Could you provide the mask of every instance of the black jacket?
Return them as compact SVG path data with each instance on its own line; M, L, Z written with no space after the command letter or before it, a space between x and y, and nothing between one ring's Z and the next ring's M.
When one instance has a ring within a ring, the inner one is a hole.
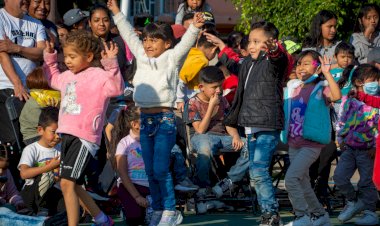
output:
M268 57L266 53L261 52L257 60L253 60L250 56L245 58L243 62L240 66L239 75L239 82L236 94L230 110L225 119L224 123L228 126L236 127L237 125L245 127L255 127L271 129L282 130L284 125L283 96L283 89L282 85L285 77L288 62L286 54L280 50L278 50L277 56Z

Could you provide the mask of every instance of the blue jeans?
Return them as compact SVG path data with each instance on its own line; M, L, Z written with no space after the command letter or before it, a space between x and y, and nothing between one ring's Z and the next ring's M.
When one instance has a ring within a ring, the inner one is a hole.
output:
M280 131L262 131L256 133L247 135L247 139L249 154L249 158L250 162L249 171L251 183L254 187L256 191L258 199L259 204L261 208L262 213L269 212L278 212L278 203L275 197L275 193L274 188L272 183L272 179L269 173L269 169L272 159L273 153L274 153L279 140Z
M182 182L188 175L187 169L185 163L185 159L182 153L182 151L176 143L171 151L171 154L173 170L175 179L177 183Z
M155 210L168 210L172 211L175 210L175 201L173 181L170 170L170 160L171 152L176 140L176 129L175 114L172 112L162 112L164 113L148 114L141 113L140 140L145 168L148 177L150 190L152 199L152 208Z
M208 133L204 134L196 134L191 138L191 142L193 149L197 152L198 156L196 162L196 184L202 188L206 187L211 186L210 178L209 177L209 173L211 166L211 156L217 153L219 149L233 149L232 144L232 137L228 135L219 135Z
M245 145L243 149L242 149L239 157L236 162L230 169L227 173L228 177L233 183L241 181L246 174L247 171L249 171L249 164L250 166L249 156L247 148L247 145Z
M374 164L374 159L371 159L369 155L369 150L365 150L355 149L348 147L342 152L333 177L336 185L341 193L346 197L348 201L355 201L357 198L361 201L365 204L367 210L376 211L377 196L378 196L376 188L372 180ZM351 179L354 174L357 168L359 172L360 177L359 181L357 185L359 193L358 192L358 197L356 196L356 192L351 182Z

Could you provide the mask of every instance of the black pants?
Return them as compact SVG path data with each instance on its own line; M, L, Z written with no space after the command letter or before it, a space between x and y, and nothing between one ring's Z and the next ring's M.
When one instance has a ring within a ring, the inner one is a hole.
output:
M58 212L63 211L62 207L63 201L63 196L61 191L53 186L49 188L43 196L40 196L38 191L39 187L38 184L41 179L41 174L34 179L34 184L25 186L20 193L28 209L34 214L38 213L42 208L48 209L48 216L52 216Z
M19 171L17 168L21 155L20 154L22 150L18 150L18 147L16 143L16 138L13 132L11 119L10 121L7 110L5 104L6 100L14 94L14 89L2 89L0 92L0 141L4 144L8 143L12 146L12 150L8 150L8 156L9 168L14 178L15 184L20 191L22 185ZM20 127L18 122L14 123L16 133L17 131L19 141L22 141L22 136L20 131Z
M5 104L6 101L9 96L10 98L12 94L13 96L14 90L12 89L4 89L0 90L0 140L3 143L11 143L11 144L16 142L16 138L14 136L11 122L9 118ZM15 131L19 131L19 125L15 125L18 126Z
M332 142L322 149L320 156L313 164L310 168L310 174L311 184L314 189L316 193L317 197L327 197L328 195L328 181L330 173L331 163L336 157L337 152L336 151L336 145L334 141L332 141Z

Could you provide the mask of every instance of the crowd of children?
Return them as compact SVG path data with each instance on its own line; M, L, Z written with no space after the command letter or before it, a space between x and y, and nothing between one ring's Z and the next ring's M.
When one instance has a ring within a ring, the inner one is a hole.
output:
M39 56L32 59L43 59L40 67L28 68L28 75L16 87L10 59L4 52L0 53L1 69L17 97L27 100L19 116L20 132L24 146L15 173L9 165L9 146L1 144L0 157L0 205L20 214L35 216L52 216L66 211L68 226L78 225L82 213L89 213L95 225L114 225L113 219L94 201L89 191L99 191L99 174L107 159L116 175L116 192L127 225L173 226L181 224L183 216L176 208L176 190L193 192L199 201L196 206L198 213L206 213L212 203L203 197L212 195L219 199L247 174L256 194L261 213L260 226L278 226L283 225L270 171L273 156L279 143L287 145L290 163L283 181L295 216L286 226L331 226L329 213L320 197L327 192L331 163L339 152L340 157L332 177L337 188L347 202L337 218L342 224L361 214L355 223L359 225L378 225L379 221L376 208L380 186L380 166L378 128L380 101L380 8L374 4L361 6L350 42L337 40L337 16L330 10L321 10L312 20L309 32L302 45L293 40L279 40L280 33L273 23L266 21L253 22L248 35L233 31L224 42L217 31L211 9L205 0L184 0L179 6L175 23L154 23L152 17L135 18L134 28L120 10L117 0L108 0L107 5L96 5L89 13L74 8L63 16L64 24L46 26L46 35L40 34L39 39L47 39L45 44L39 43ZM213 157L221 148L241 153L225 177L218 181L211 180ZM360 176L356 189L350 181L357 169ZM189 154L195 154L193 173L189 173ZM28 2L20 1L20 10L28 8ZM3 11L14 10L8 1ZM0 37L9 40L4 32L0 32ZM19 183L18 178L24 181L19 193ZM182 131L185 123L188 127L187 134ZM37 7L46 7L44 1ZM223 204L214 200L212 205ZM46 25L46 19L39 19Z

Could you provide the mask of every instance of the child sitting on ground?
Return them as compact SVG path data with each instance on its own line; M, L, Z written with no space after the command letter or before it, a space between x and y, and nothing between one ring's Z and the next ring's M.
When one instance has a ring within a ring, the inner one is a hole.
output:
M25 205L23 200L19 193L15 184L13 178L9 169L7 169L8 165L8 153L7 146L5 145L0 144L0 207L6 207L10 209L19 213L25 212Z
M51 216L57 212L57 207L59 196L63 197L61 191L54 187L54 174L53 170L58 168L60 163L59 152L55 147L60 142L60 138L56 132L58 127L58 109L53 107L49 107L42 109L37 128L40 138L39 140L29 145L24 149L18 166L21 178L25 180L25 184L21 192L24 201L28 209L34 214L42 215L47 213L42 213L44 209L48 210L48 215Z

